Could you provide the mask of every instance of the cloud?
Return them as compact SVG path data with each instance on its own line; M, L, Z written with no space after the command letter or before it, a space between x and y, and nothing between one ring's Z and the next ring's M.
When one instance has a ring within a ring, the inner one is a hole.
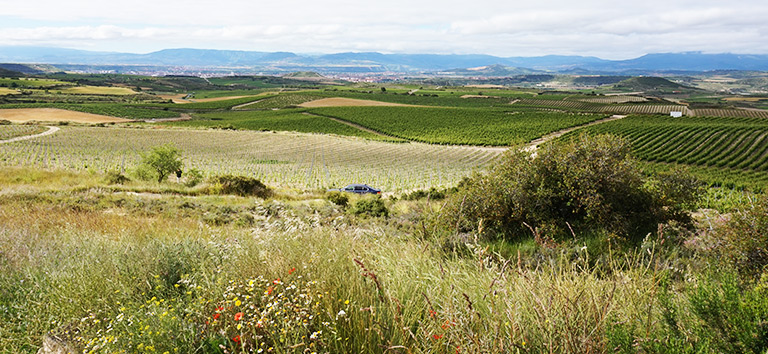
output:
M532 2L491 0L475 3L444 0L365 2L346 0L315 1L291 0L260 2L245 0L220 0L215 3L200 0L178 1L135 0L131 2L107 2L90 0L15 2L0 0L0 44L53 45L81 48L142 52L175 47L308 52L370 51L422 53L483 53L503 56L557 54L595 55L615 59L632 57L650 52L699 51L711 52L768 53L765 39L768 34L768 7L763 1L749 0L727 3L711 0L698 0L623 2L609 4L599 0Z

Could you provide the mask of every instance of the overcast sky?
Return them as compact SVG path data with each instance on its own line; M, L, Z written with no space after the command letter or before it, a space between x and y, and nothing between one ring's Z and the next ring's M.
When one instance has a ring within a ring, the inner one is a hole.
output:
M534 56L551 54L596 56L607 59L627 59L650 53L700 51L707 53L735 53L768 54L768 1L762 0L682 0L607 1L587 0L506 1L398 0L367 1L363 0L276 0L266 1L250 0L184 1L150 0L112 1L70 0L0 0L0 45L51 46L102 51L144 53L169 48L187 48L324 53L374 51L391 53L488 54L502 56Z

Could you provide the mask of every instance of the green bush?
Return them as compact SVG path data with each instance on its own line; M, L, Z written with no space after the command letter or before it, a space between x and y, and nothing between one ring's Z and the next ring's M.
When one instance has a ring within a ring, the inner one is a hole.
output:
M108 171L104 179L104 181L108 184L123 184L131 181L130 180L127 176L126 176L119 172L115 171Z
M588 231L603 231L635 241L656 230L659 223L677 220L685 224L690 222L688 211L697 199L702 184L678 171L673 174L650 178L643 175L636 163L629 155L630 147L626 140L612 136L582 136L571 141L551 143L541 147L535 159L529 152L511 148L489 173L476 175L463 182L458 191L449 200L445 208L431 219L438 230L466 232L477 231L491 238L511 238L532 234L553 237L571 235L571 231L582 234Z
M193 187L197 185L203 181L203 176L201 172L197 169L191 169L187 171L186 172L186 177L185 186L189 187Z
M724 242L721 251L739 270L743 274L755 277L767 270L768 264L768 198L764 197L742 210L732 213L730 220L720 229L716 233L716 237Z
M0 125L9 125L13 123L8 120L0 119Z
M348 206L349 199L348 195L343 192L337 191L330 191L325 194L325 199L326 199L337 205L344 207Z
M367 197L356 201L353 205L349 210L350 213L354 215L363 215L377 217L389 217L389 211L384 201L380 197L376 196L377 197Z
M211 187L214 194L233 194L241 196L255 196L261 198L269 198L272 194L271 190L260 181L252 177L229 175L215 176L208 182L212 185Z

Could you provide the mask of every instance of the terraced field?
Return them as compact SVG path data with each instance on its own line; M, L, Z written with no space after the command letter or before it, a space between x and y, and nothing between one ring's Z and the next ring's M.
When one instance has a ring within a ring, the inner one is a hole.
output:
M253 176L276 186L293 186L303 188L323 188L357 182L371 184L389 191L404 190L454 184L473 170L486 165L501 153L501 149L488 149L473 147L439 146L416 143L395 144L353 138L311 134L234 131L162 129L132 129L113 127L64 127L55 134L36 139L0 145L0 166L33 166L47 168L102 171L129 169L140 160L139 154L161 144L170 143L183 150L185 169L196 168L209 175L228 173Z

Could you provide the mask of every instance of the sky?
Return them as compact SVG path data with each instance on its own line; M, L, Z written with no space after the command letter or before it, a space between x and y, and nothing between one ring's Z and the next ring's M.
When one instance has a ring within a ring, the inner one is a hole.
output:
M140 0L122 1L62 0L0 0L0 45L48 46L99 51L143 53L172 48L187 48L308 53L369 52L422 54L486 54L499 56L580 55L612 59L628 59L651 53L689 52L755 54L768 54L768 1L762 0L680 0L607 1L589 0L504 1L402 0L358 1L344 0L218 0L214 1Z

